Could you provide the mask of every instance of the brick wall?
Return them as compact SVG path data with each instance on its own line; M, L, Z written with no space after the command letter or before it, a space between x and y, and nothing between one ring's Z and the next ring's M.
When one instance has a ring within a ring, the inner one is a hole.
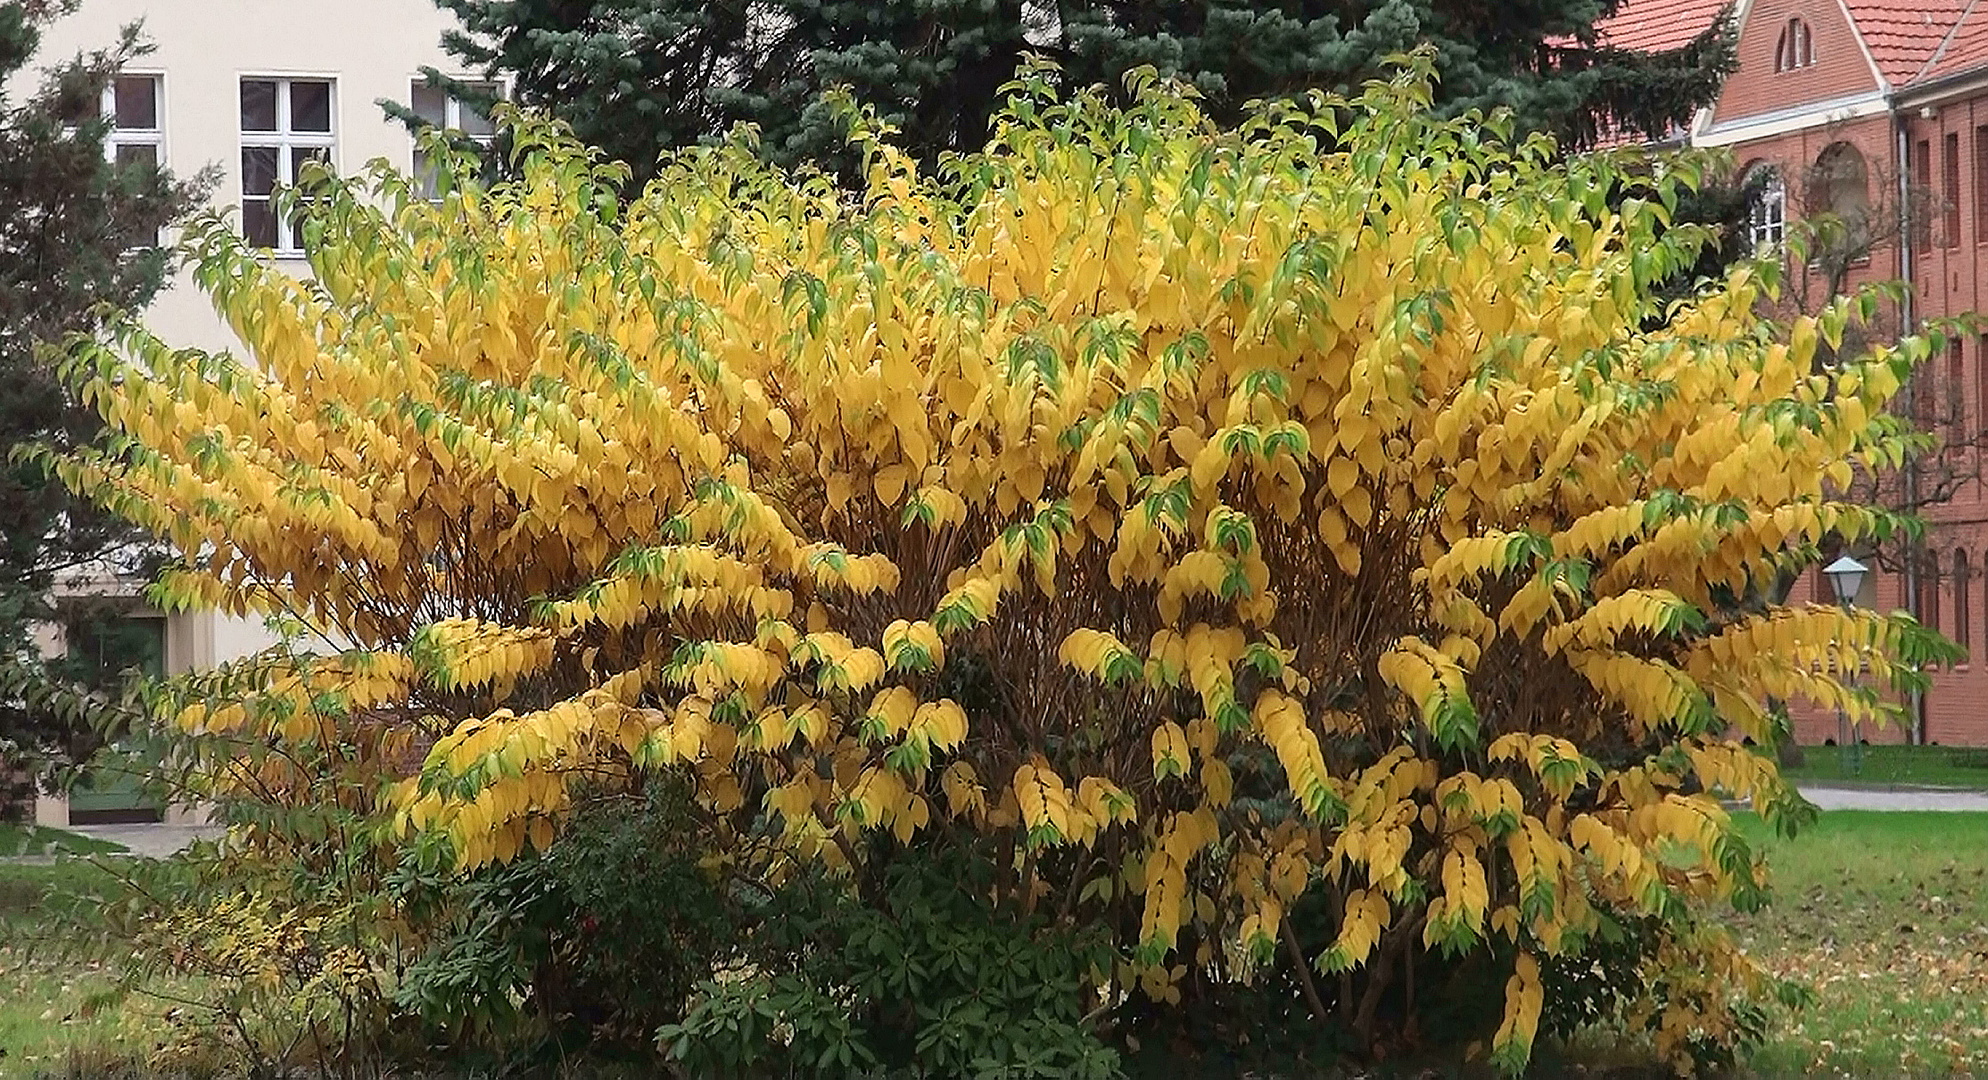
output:
M1988 99L1975 96L1909 112L1905 124L1911 175L1928 181L1924 208L1928 222L1920 231L1927 245L1914 253L1912 275L1918 317L1931 319L1985 309L1982 263L1988 255L1988 220L1981 212L1988 193ZM1939 581L1921 618L1971 649L1968 660L1936 673L1926 704L1927 739L1945 744L1988 745L1988 664L1981 660L1988 632L1988 498L1980 479L1981 455L1962 453L1947 457L1949 476L1970 476L1947 502L1925 508L1930 548L1938 560ZM1957 439L1978 441L1988 429L1988 371L1981 337L1963 333L1922 374L1921 392L1934 399L1931 408ZM1956 579L1956 565L1965 569L1966 581Z
M1988 240L1988 221L1981 220L1981 197L1988 194L1988 179L1981 176L1988 139L1988 100L1974 98L1928 107L1929 119L1916 110L1907 116L1907 138L1912 154L1923 148L1931 154L1925 172L1930 182L1930 248L1916 253L1914 275L1922 316L1938 316L1982 309L1984 299L1979 268Z
M1988 223L1980 209L1988 188L1988 102L1971 100L1942 105L1929 117L1914 115L1907 123L1908 152L1915 157L1910 174L1927 180L1920 201L1926 224L1920 227L1911 274L1920 319L1937 319L1983 309L1982 258L1988 254ZM1988 427L1988 364L1984 364L1984 338L1963 331L1920 375L1919 391L1927 400L1921 403L1958 440L1976 442ZM1976 475L1950 502L1926 510L1929 521L1976 535L1988 520L1988 493ZM1948 457L1947 473L1978 472L1981 462L1971 454L1964 461ZM1977 541L1969 543L1970 555L1982 551Z
M1927 612L1947 636L1958 640L1963 633L1959 625L1964 616L1973 654L1965 661L1930 672L1932 686L1925 696L1927 740L1945 745L1988 745L1988 663L1982 663L1983 634L1988 632L1988 599L1978 559L1988 540L1988 532L1943 532L1943 543L1972 546L1971 581L1963 590L1947 575L1939 582L1937 610ZM1838 723L1835 714L1803 703L1790 703L1798 742L1812 746L1837 737ZM1859 603L1889 611L1905 607L1901 575L1878 572ZM1813 569L1798 583L1790 599L1792 603L1834 602L1834 595ZM1874 731L1867 726L1860 733L1873 743L1905 741L1906 729L1898 726ZM1962 591L1968 593L1968 608L1956 609Z

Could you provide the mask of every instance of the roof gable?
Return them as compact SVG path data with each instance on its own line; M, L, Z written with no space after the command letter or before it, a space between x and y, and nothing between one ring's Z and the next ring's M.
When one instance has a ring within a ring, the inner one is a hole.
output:
M1858 115L1884 107L1885 95L1925 88L1929 94L1969 76L1988 76L1988 0L1623 0L1613 15L1594 24L1597 44L1641 52L1659 52L1681 47L1707 28L1729 7L1736 7L1738 68L1721 89L1720 98L1697 130L1703 135L1762 124L1801 126L1808 111L1827 110L1830 116ZM1815 63L1788 70L1776 70L1782 33L1799 17L1807 28Z
M1873 59L1847 13L1843 0L1751 0L1743 8L1736 47L1738 69L1728 78L1713 109L1711 124L1714 128L1751 118L1775 115L1879 93L1885 88ZM1801 23L1811 44L1812 63L1789 70L1776 70L1783 37L1796 19Z
M1774 46L1788 17L1799 16L1813 24L1819 20L1842 22L1885 90L1898 90L1988 66L1988 0L1737 0L1743 69L1751 58L1757 70L1763 57L1771 71ZM1595 23L1596 40L1600 45L1640 52L1660 52L1682 47L1707 28L1735 0L1623 0L1612 15Z

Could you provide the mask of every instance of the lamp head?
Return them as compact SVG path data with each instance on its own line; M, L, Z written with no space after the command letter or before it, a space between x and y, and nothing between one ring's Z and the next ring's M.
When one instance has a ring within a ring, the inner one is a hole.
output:
M1868 567L1846 555L1838 558L1822 571L1830 582L1840 603L1846 605L1854 604L1856 597L1860 594L1863 582L1868 573Z

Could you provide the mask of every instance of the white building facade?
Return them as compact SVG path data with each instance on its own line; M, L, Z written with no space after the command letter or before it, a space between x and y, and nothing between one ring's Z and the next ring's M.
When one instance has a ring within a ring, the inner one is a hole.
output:
M270 210L272 185L292 180L303 162L320 158L350 176L378 158L406 171L415 166L415 142L404 124L386 114L379 102L390 100L477 135L482 119L420 83L425 66L457 74L439 42L454 20L429 0L84 0L79 10L48 27L37 60L44 66L115 44L123 26L138 22L154 50L130 64L104 103L115 124L111 153L155 159L183 178L216 169L212 202L293 274L307 273L290 226ZM157 663L166 672L197 670L260 650L273 640L260 623L207 612L163 615L135 603L137 583L93 582L79 588L100 596L107 586L133 594L132 618L146 621L163 641ZM184 272L153 302L144 319L169 344L222 351L240 346ZM105 810L103 795L76 799L42 798L36 820L52 825L144 815L144 809ZM57 632L47 647L66 648Z

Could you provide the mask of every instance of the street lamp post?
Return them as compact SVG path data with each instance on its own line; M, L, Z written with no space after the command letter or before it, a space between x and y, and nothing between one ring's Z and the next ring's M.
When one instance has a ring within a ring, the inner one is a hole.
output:
M1846 611L1854 608L1868 570L1865 565L1844 554L1822 570L1830 582L1839 603ZM1860 773L1862 757L1861 748L1856 737L1856 726L1850 722L1846 710L1839 708L1839 751L1843 767L1852 775ZM1854 667L1849 676L1849 686L1854 687L1858 672ZM1861 657L1856 662L1860 668Z

